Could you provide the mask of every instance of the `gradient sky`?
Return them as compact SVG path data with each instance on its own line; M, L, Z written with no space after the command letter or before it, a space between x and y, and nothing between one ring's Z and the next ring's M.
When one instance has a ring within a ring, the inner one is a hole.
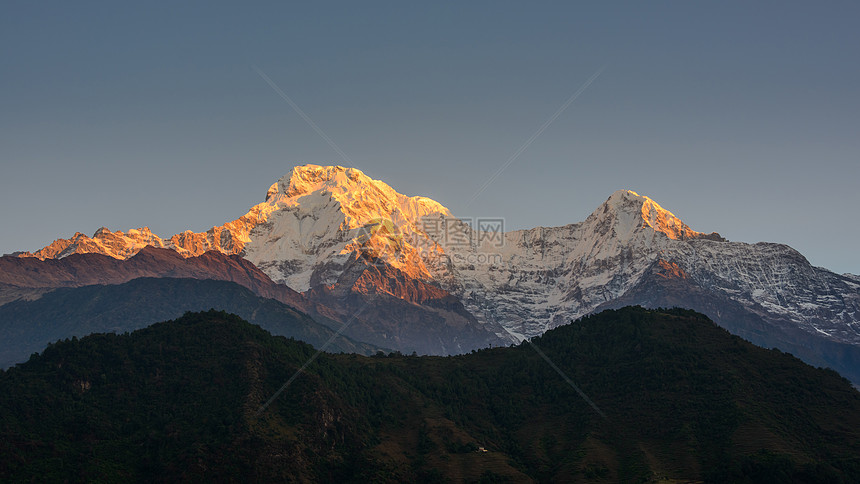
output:
M426 2L367 2L259 3L253 6L212 2L6 2L0 8L0 251L34 250L77 231L90 235L101 226L122 230L144 226L165 237L187 229L202 231L240 216L263 198L269 185L295 165L308 163L352 165L408 195L430 196L461 216L505 216L508 230L580 222L616 189L631 189L652 198L700 232L716 231L733 241L786 243L802 252L813 264L860 275L860 196L860 5L856 2ZM471 205L474 192L596 71L606 69ZM345 161L254 71L256 64L348 155Z

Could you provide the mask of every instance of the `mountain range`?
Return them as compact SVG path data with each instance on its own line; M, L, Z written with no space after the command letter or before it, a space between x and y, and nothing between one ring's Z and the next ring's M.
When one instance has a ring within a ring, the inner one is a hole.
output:
M150 246L175 254L174 267L188 260L196 269L182 269L180 277L207 278L207 269L218 279L234 280L265 297L272 297L309 314L335 330L346 324L345 336L381 347L425 354L458 354L478 348L518 342L602 309L634 304L650 307L677 306L699 310L727 329L762 346L787 350L815 365L832 367L853 381L860 382L860 276L834 273L811 265L801 254L784 244L729 242L718 234L695 231L656 202L629 190L617 190L584 221L563 226L504 232L500 218L457 218L446 207L428 198L406 196L354 168L309 165L297 167L269 187L264 201L240 218L200 233L188 231L163 239L144 227L124 232L101 228L91 237L79 233L38 250L0 259L0 302L39 297L54 286L120 282L124 277L170 275L163 270L152 271L141 257L156 253ZM62 269L56 263L75 259L86 268L92 260L107 261L109 256L126 275L100 281L84 269ZM22 274L63 272L67 275L51 275L55 282L27 279ZM230 269L205 265L220 256Z

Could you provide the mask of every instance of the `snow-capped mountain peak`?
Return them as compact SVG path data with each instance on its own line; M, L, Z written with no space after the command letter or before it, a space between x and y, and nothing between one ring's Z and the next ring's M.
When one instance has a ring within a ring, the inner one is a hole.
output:
M599 219L614 218L614 227L617 234L624 239L628 239L635 232L647 227L665 235L670 239L679 240L707 237L716 238L719 234L707 234L693 230L671 212L663 208L655 201L646 196L641 195L631 190L617 190L596 210L592 214L589 218Z
M422 216L439 213L450 216L450 211L439 203L425 197L408 197L397 192L384 182L372 179L356 168L349 168L341 166L322 166L310 164L296 167L270 187L267 193L266 203L282 206L296 206L306 203L305 196L315 194L325 194L340 204L340 209L348 218L349 229L363 226L376 219L387 218L396 224L415 224Z
M284 282L298 290L305 290L314 285L333 283L354 253L365 253L382 260L411 276L424 279L430 276L417 250L408 243L420 230L421 218L432 215L451 217L450 211L439 203L425 197L411 197L398 193L384 182L372 179L357 169L338 166L305 165L296 167L269 188L266 201L253 208L249 214L258 213L265 219L248 233L249 240L244 246L244 255L278 282Z

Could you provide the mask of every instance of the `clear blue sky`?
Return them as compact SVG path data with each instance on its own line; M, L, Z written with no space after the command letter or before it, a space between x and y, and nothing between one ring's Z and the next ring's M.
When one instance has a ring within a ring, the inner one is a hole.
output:
M146 225L164 237L188 228L199 232L237 217L263 198L267 187L296 164L348 164L256 74L253 64L267 73L363 171L406 194L431 196L462 216L505 216L508 229L559 225L581 221L616 189L625 188L650 196L699 231L717 231L733 241L780 241L798 249L816 265L860 275L860 196L860 5L856 2L329 2L237 4L168 2L8 2L0 7L0 251L33 250L78 231L91 235L100 226L124 230ZM584 82L605 64L606 70L470 205L472 195Z

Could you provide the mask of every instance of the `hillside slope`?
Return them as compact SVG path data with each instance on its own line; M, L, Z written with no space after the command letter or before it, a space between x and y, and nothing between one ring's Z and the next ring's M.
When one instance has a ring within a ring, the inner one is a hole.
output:
M607 417L602 419L529 344L454 357L363 357L355 355L321 355L261 415L256 411L315 351L308 345L276 337L223 312L192 314L126 335L98 335L52 345L44 354L0 374L0 479L9 480L52 479L260 480L364 482L371 481L638 481L658 479L764 482L860 482L860 394L833 371L811 368L788 354L761 349L731 335L699 314L682 310L654 311L626 308L591 316L538 337L533 343L589 396Z

